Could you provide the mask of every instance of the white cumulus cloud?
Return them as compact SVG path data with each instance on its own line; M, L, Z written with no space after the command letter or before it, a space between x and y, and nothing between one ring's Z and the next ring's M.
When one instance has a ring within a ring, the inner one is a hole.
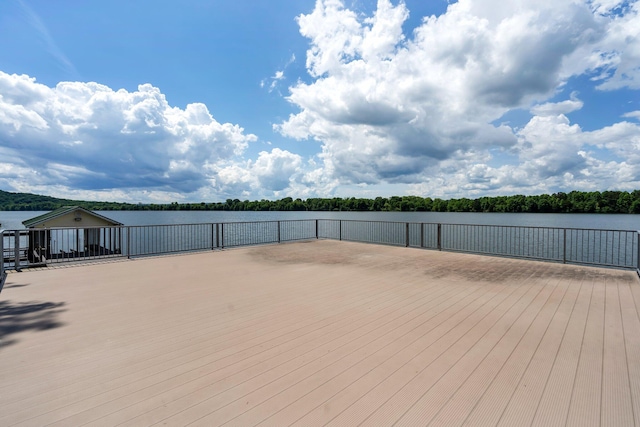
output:
M192 103L183 109L171 106L159 89L148 84L140 85L136 91L116 90L96 83L63 82L54 87L48 87L25 75L10 75L0 71L0 147L3 157L0 169L0 181L4 187L18 191L37 188L48 195L54 187L58 193L69 193L63 188L98 192L113 191L115 198L122 189L129 189L130 193L151 197L143 191L163 192L167 194L217 194L223 191L216 183L224 183L227 175L217 176L218 171L224 171L231 165L242 169L246 163L242 156L249 144L257 140L256 136L245 132L239 125L217 122L204 104ZM262 154L252 166L258 183L265 195L287 187L288 177L300 166L300 158L286 151L276 149L272 153Z
M598 128L580 121L599 109L589 104L596 95L625 93L640 90L640 2L636 0L460 0L449 4L444 14L423 17L414 28L408 28L409 7L400 0L378 0L375 10L368 15L350 9L343 0L316 0L314 10L296 17L300 33L307 40L306 75L295 80L288 67L297 59L293 56L276 71L267 71L260 85L270 92L290 84L286 98L293 111L287 119L278 119L274 129L287 139L306 140L317 149L304 156L276 147L249 157L247 148L259 138L237 124L217 122L205 104L193 103L181 108L170 105L159 88L143 83L134 92L90 82L61 82L53 88L39 83L31 76L0 73L0 184L7 189L76 195L98 194L103 198L152 200L295 197L328 196L346 189L374 195L377 190L401 189L435 197L458 197L490 194L551 192L572 189L640 188L640 115L637 103L629 102L628 112Z
M369 17L355 13L339 0L317 0L314 10L297 18L301 34L310 40L306 64L311 82L300 81L291 87L287 99L298 111L274 128L288 138L316 140L321 146L320 158L325 175L341 184L371 184L418 183L426 191L450 190L450 195L480 194L501 188L528 191L550 191L562 185L572 186L571 177L586 176L590 168L606 168L590 150L591 134L583 132L579 124L571 123L565 115L584 107L577 94L564 101L551 102L571 77L585 75L597 81L599 89L636 88L639 62L635 52L640 47L638 2L552 0L500 2L493 0L463 0L450 4L445 14L426 17L409 35L402 30L409 13L404 3L378 0L376 11ZM533 117L522 130L498 123L504 115L517 109L530 111ZM627 173L626 181L637 182L639 177ZM614 150L613 145L599 145L606 150Z
M302 169L303 163L301 156L278 148L275 148L269 152L263 151L259 153L258 157L255 161L249 160L244 165L232 164L221 167L216 173L226 194L243 194L264 197L267 190L279 194L293 185L302 177L303 173Z
M163 94L156 88L148 84L140 85L137 91L113 90L97 83L62 82L53 89L40 84L30 77L0 73L0 132L5 147L14 150L16 157L26 159L30 165L55 182L78 188L93 189L132 187L161 187L183 191L193 190L203 185L203 177L199 169L206 163L227 159L243 152L248 143L255 140L256 136L244 134L243 129L236 125L217 123L203 104L190 104L183 110L169 106ZM62 164L75 172L66 174L54 173ZM21 119L18 123L15 119L19 112Z
M559 102L550 102L533 106L530 110L532 114L539 116L557 115L562 114L567 114L579 110L584 106L583 102L576 97L573 93L571 99Z

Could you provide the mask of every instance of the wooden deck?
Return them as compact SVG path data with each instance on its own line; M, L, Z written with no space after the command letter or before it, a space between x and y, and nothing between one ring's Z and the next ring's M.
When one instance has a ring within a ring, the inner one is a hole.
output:
M166 257L160 257L9 274L0 302L0 426L26 425L105 426L185 425L300 425L524 426L529 425L621 426L640 425L640 282L635 272L332 241L315 241Z

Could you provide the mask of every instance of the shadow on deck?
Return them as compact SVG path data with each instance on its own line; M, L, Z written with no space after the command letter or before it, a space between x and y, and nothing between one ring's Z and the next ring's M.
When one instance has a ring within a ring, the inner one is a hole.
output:
M59 320L59 314L64 310L65 302L14 302L13 301L0 301L0 350L8 345L15 344L17 341L11 338L12 335L28 331L43 331L59 327L63 325ZM17 285L8 284L5 289L28 286L26 285Z

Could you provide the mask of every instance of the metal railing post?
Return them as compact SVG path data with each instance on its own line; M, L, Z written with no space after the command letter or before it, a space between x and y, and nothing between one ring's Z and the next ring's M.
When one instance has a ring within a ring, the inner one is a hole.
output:
M280 243L281 243L281 235L280 237L281 229L281 224L279 220L277 222L277 242Z
M315 236L317 240L319 238L318 227L318 219L316 219L315 222Z
M216 243L215 240L215 227L214 229L215 224L213 222L211 225L211 248L213 251L216 246L213 245Z
M409 247L410 239L409 223L407 222L405 226L406 226L405 237L405 247Z
M18 230L14 230L14 262L15 270L17 271L21 271L21 266L20 268L21 263L20 256L20 231Z
M130 259L131 257L131 228L132 227L128 226L124 228L126 228L127 236L127 258Z
M424 248L424 223L420 223L420 247L423 248Z
M220 224L217 223L215 224L216 228L216 248L219 248L220 246L220 233L219 228L220 230Z
M339 240L342 240L342 220L339 220Z
M638 231L637 234L637 251L636 270L637 273L640 277L640 231Z
M80 238L79 229L76 228L75 231L75 240L76 250L79 254L81 252L80 245ZM82 251L83 253L85 252L83 251Z
M563 264L566 264L566 259L567 259L566 255L567 249L567 230L565 227L563 230Z
M0 294L2 290L6 280L7 275L4 268L4 236L3 232L0 232Z
M442 228L442 224L438 223L437 226L437 249L441 251L442 249L442 234L441 232Z
M224 223L221 223L221 246L220 246L223 250L224 248Z

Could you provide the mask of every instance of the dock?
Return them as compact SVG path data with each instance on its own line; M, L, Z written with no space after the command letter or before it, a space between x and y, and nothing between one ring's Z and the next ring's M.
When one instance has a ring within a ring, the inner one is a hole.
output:
M152 425L301 426L331 425L338 426L521 426L528 425L640 426L640 281L635 271L330 240L315 240L146 258L101 260L85 265L63 265L9 273L0 298L0 426L148 426Z

